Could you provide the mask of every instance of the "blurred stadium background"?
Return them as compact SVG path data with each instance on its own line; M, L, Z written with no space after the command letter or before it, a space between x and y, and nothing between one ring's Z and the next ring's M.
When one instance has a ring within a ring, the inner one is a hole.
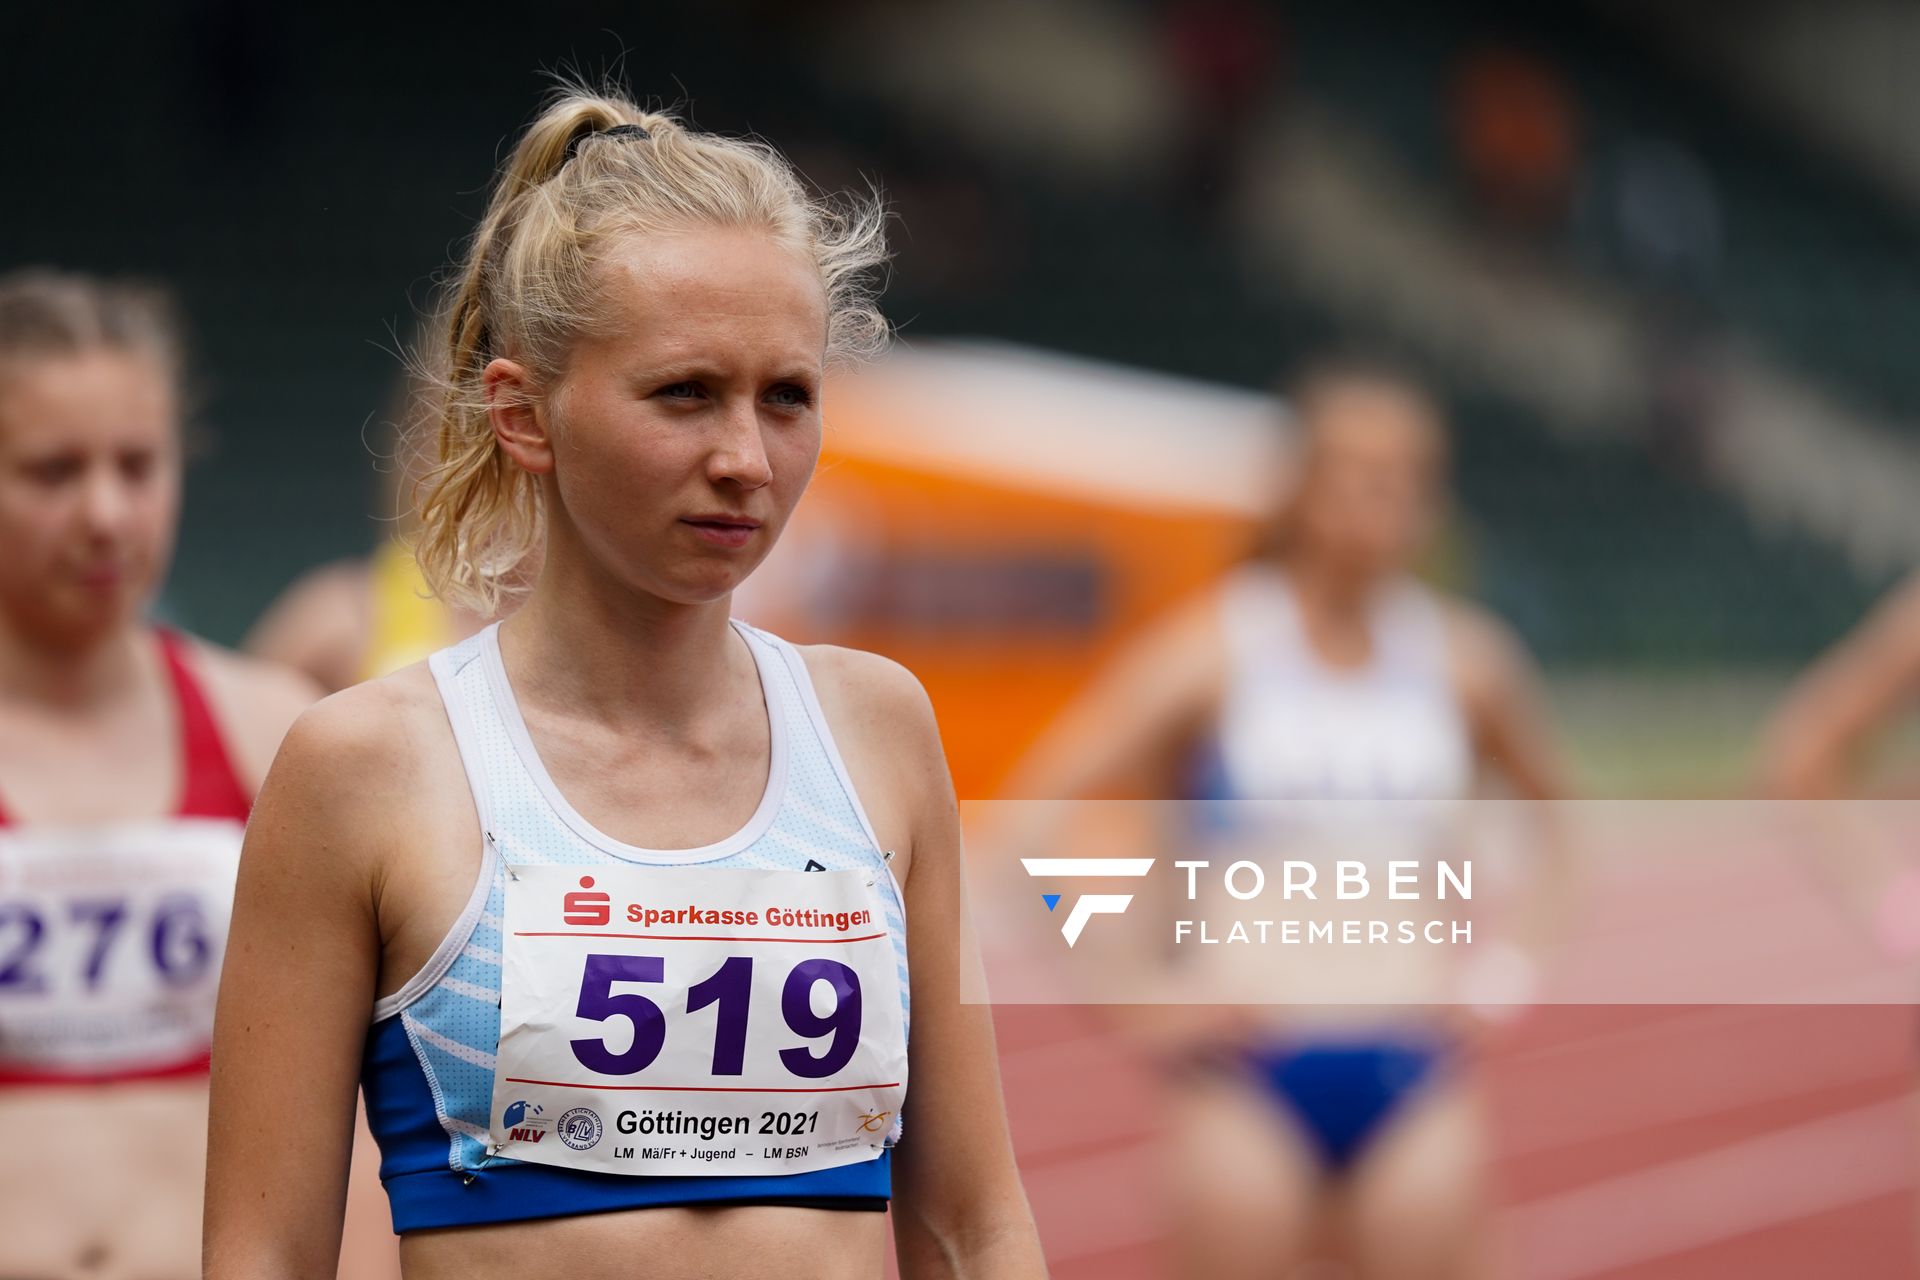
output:
M1902 70L1920 35L1911 7L1864 0L1746 5L1134 2L648 6L463 6L458 16L401 6L309 10L218 1L115 12L27 5L9 16L4 96L15 127L3 258L154 275L180 287L199 338L208 447L196 471L170 607L192 626L230 642L301 567L367 550L397 346L455 241L473 224L499 143L529 112L546 68L615 73L711 128L766 134L825 186L878 178L902 217L889 305L909 344L947 335L987 336L1245 387L1266 387L1297 355L1335 341L1390 348L1432 373L1455 412L1463 503L1447 573L1514 621L1549 667L1581 760L1599 788L1686 795L1738 786L1742 739L1781 678L1852 621L1920 545L1920 368L1906 349L1920 319L1920 156L1906 138Z
M192 628L231 643L300 570L372 549L398 358L437 272L477 217L500 143L528 116L550 70L615 75L708 128L766 135L826 188L879 180L901 216L888 302L908 355L937 357L959 338L1020 368L1037 357L978 339L1105 363L1048 366L1096 384L1161 373L1163 448L1206 451L1177 406L1269 387L1293 360L1331 345L1366 345L1416 365L1444 393L1456 432L1460 510L1435 573L1509 618L1541 658L1587 789L1601 795L1727 796L1746 787L1752 733L1788 679L1920 556L1920 144L1914 143L1920 8L1887 0L1522 4L1384 0L961 0L916 4L785 4L298 7L214 0L170 7L20 6L8 15L0 93L13 131L0 210L0 268L37 262L154 276L178 287L197 338L203 436L166 609ZM1833 1009L1811 1023L1723 1009L1690 1013L1698 1070L1673 1073L1643 1025L1536 1025L1490 1068L1516 1101L1505 1173L1555 1214L1618 1217L1633 1161L1716 1160L1805 1162L1874 1148L1905 1185L1909 1144L1886 1146L1908 1068L1906 1024ZM995 626L1059 648L1016 726L1037 724L1090 654L1178 586L1179 573L1128 595L1127 554L1108 560L1051 526L1052 557L1004 551L1020 517L1079 487L1071 456L1030 479L949 483L946 501L1015 566L868 594L852 635L907 660L948 645L929 677L966 795L988 791L1021 735L980 726L966 692L996 678ZM1054 1144L1028 1173L1050 1240L1081 1233L1060 1274L1124 1274L1100 1231L1128 1215L1126 1189L1085 1190L1141 1150L1068 1105L1050 1129L1024 1091L1105 1061L1096 1041L1012 1018L1007 1079L1017 1125ZM1900 1275L1906 1198L1869 1179L1860 1196L1775 1217L1828 1229L1775 1236L1748 1221L1607 1270L1539 1262L1532 1275ZM1103 449L1098 398L1027 397L1017 377L979 413L1011 422L1010 462L1056 410L1092 459ZM1811 1075L1713 1099L1725 1065L1802 1054L1812 1042L1827 1054ZM940 458L858 460L848 469L900 511ZM1553 1131L1528 1080L1582 1092ZM907 412L924 433L945 423L929 403ZM1227 542L1180 524L1216 562ZM1660 1117L1629 1121L1630 1102L1655 1098ZM885 440L887 421L867 417L854 435Z

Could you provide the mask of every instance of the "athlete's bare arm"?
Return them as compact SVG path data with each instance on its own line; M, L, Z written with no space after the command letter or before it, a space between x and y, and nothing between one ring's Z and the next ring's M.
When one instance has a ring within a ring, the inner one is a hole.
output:
M1209 590L1151 625L1099 673L1093 684L1044 733L1003 787L1004 796L1015 799L1170 799L1182 795L1181 771L1195 742L1217 714L1224 688L1226 661L1218 593Z
M1226 689L1228 661L1219 587L1208 588L1154 621L1128 642L1041 736L1001 789L1007 799L1068 802L1094 800L1184 800L1189 786L1185 773L1197 745L1217 721ZM1155 1055L1204 1037L1229 1037L1242 1021L1242 1009L1143 997L1139 1005L1103 1004L1099 1014L1141 1051ZM1086 808L1067 804L1054 813L1015 814L1019 827L1005 839L1020 856L1041 854L1066 835L1056 822L1074 823L1091 815ZM1115 984L1146 993L1167 981L1166 968L1177 956L1134 953L1130 947L1108 958L1108 975ZM1170 918L1179 888L1175 878L1152 878L1135 889L1135 897L1153 918ZM1148 821L1137 833L1147 854L1164 838Z
M1835 797L1847 790L1859 753L1877 732L1920 693L1920 576L1916 576L1878 607L1858 629L1834 647L1794 687L1764 733L1759 778L1768 793L1784 798L1811 799Z
M304 672L328 692L350 686L360 678L362 661L371 628L371 604L368 566L365 560L348 560L322 566L300 576L267 610L248 633L241 647L255 656Z
M335 1273L354 1124L360 1058L378 978L382 945L377 908L385 856L391 849L434 847L420 815L438 813L430 801L439 779L425 776L432 723L420 714L432 688L423 671L413 670L333 696L305 712L290 731L256 802L244 847L215 1030L205 1247L208 1278L275 1276L292 1280L329 1280Z
M1558 800L1569 794L1568 772L1553 729L1540 672L1522 643L1502 621L1475 606L1455 602L1447 605L1448 649L1458 693L1477 760L1493 767L1521 799Z
M1456 688L1472 739L1476 762L1492 767L1518 799L1545 802L1559 801L1571 794L1568 772L1552 724L1540 672L1522 643L1501 620L1471 604L1451 601L1447 607L1448 650ZM1568 834L1559 809L1549 802L1530 806L1526 817L1531 839L1530 871L1515 918L1508 927L1514 944L1536 965L1564 939L1576 907L1574 873ZM1467 997L1519 999L1526 991L1508 990L1462 992Z
M907 1280L959 1277L1044 1277L1046 1265L1018 1176L1005 1120L989 1006L961 1003L959 978L962 959L961 842L957 805L930 701L915 677L888 659L831 646L809 646L803 652L851 776L883 847L899 851L893 863L904 887L912 992L909 1071L911 1103L905 1134L895 1153L894 1231L901 1274Z
M308 675L294 669L204 643L197 645L193 660L203 675L241 781L251 791L258 790L292 722L324 692ZM377 1154L363 1122L357 1123L355 1136L357 1156L353 1172L352 1207L349 1212L342 1274L357 1280L376 1280L397 1275L397 1256L377 1176Z

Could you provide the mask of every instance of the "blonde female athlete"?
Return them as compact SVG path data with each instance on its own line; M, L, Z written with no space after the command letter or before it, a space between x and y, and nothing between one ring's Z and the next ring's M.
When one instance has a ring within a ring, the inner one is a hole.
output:
M728 616L729 595L777 539L816 465L826 361L874 348L885 330L862 285L882 257L880 214L822 204L767 146L695 132L616 97L570 91L547 108L517 142L457 280L447 323L451 383L419 549L429 582L483 612L533 546L543 558L536 584L514 615L416 666L334 695L300 719L277 760L249 832L217 1030L207 1226L209 1277L323 1277L333 1268L356 1082L363 1083L408 1277L874 1277L883 1273L888 1201L903 1276L1041 1276L1043 1264L1004 1128L987 1010L960 1005L957 810L925 693L894 663L833 647L797 648Z
M1546 799L1562 793L1561 769L1531 664L1517 642L1489 616L1419 585L1408 573L1436 525L1444 499L1444 434L1432 402L1399 374L1359 363L1323 365L1303 378L1289 402L1302 440L1297 486L1266 552L1231 572L1221 585L1146 634L1036 748L1011 787L1021 797L1236 798L1346 804L1357 811L1467 795L1481 766L1491 767L1519 797ZM1449 1010L1365 1012L1336 1026L1243 1009L1203 1027L1185 1013L1155 1037L1184 1043L1171 1123L1170 1222L1182 1274L1214 1280L1286 1276L1312 1259L1337 1256L1367 1277L1482 1277L1480 1126L1458 1072Z
M190 1277L198 1274L209 1048L216 986L243 829L255 788L287 727L314 692L297 676L146 622L143 611L166 575L181 495L181 353L168 304L150 289L42 270L0 276L0 586L0 1125L18 1144L0 1167L0 1277Z

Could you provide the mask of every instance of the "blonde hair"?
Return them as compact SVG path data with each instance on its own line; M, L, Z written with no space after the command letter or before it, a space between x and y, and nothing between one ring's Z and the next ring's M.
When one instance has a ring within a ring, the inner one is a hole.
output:
M183 390L185 358L180 325L170 296L157 286L34 267L0 275L0 380L11 369L36 360L72 357L103 349L148 356L158 362L178 392Z
M764 143L689 130L668 115L646 112L619 95L566 84L517 141L446 296L441 323L444 336L423 371L443 388L430 464L416 490L419 526L415 547L425 577L437 596L483 615L496 613L541 542L540 488L497 446L481 376L492 358L508 356L528 367L535 385L551 387L575 341L603 323L597 270L616 238L709 226L763 229L804 253L817 266L828 306L828 359L835 363L873 356L885 348L889 328L874 302L873 271L886 261L885 213L877 199L827 199L810 192L785 158Z

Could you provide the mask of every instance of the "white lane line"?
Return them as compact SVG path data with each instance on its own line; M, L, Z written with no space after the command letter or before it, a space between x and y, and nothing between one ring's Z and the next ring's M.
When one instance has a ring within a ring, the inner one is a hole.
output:
M1828 1089L1856 1086L1878 1092L1911 1062L1906 1017L1888 1026L1833 1039L1825 1022L1800 1025L1792 1014L1764 1006L1729 1006L1656 1019L1629 1027L1572 1035L1521 1051L1506 1051L1482 1065L1482 1095L1504 1102L1501 1155L1528 1155ZM1544 1108L1539 1098L1577 1094L1597 1077L1594 1061L1620 1063L1605 1075L1604 1095L1573 1109L1555 1103Z
M1512 1206L1499 1212L1497 1226L1516 1274L1532 1280L1583 1280L1913 1187L1912 1138L1916 1112L1914 1100L1896 1098ZM1145 1246L1160 1239L1167 1225L1157 1207L1159 1143L1150 1139L1067 1160L1023 1161L1022 1173L1046 1238L1048 1260L1056 1264L1121 1248Z
M1519 1273L1533 1280L1578 1280L1727 1239L1911 1187L1914 1172L1911 1156L1915 1118L1914 1100L1902 1097L1727 1145L1709 1152L1529 1201L1505 1210L1503 1226Z
M1881 1093L1894 1059L1875 1036L1835 1043L1812 1039L1772 1007L1728 1005L1657 1018L1646 1023L1579 1034L1475 1064L1469 1087L1496 1108L1506 1102L1499 1122L1501 1159L1529 1156L1827 1090L1855 1086ZM1053 1040L1002 1048L999 1057L1004 1091L1040 1090L1059 1080L1084 1081L1092 1074L1120 1072L1134 1096L1153 1097L1161 1085L1153 1068L1121 1034L1097 1025ZM1564 1096L1561 1080L1587 1081L1593 1075L1583 1064L1594 1059L1627 1059L1627 1065L1608 1077L1625 1088L1572 1109L1556 1104L1544 1111L1536 1095ZM1728 1053L1704 1048L1708 1039L1749 1045L1746 1066L1737 1073L1723 1069ZM1114 1137L1157 1128L1158 1117L1136 1117L1112 1127ZM1694 1058L1708 1064L1694 1079L1674 1080L1673 1067L1685 1069ZM1667 1082L1661 1091L1650 1086L1660 1078ZM1500 1096L1517 1088L1523 1097ZM1780 1051L1797 1045L1793 1056Z

